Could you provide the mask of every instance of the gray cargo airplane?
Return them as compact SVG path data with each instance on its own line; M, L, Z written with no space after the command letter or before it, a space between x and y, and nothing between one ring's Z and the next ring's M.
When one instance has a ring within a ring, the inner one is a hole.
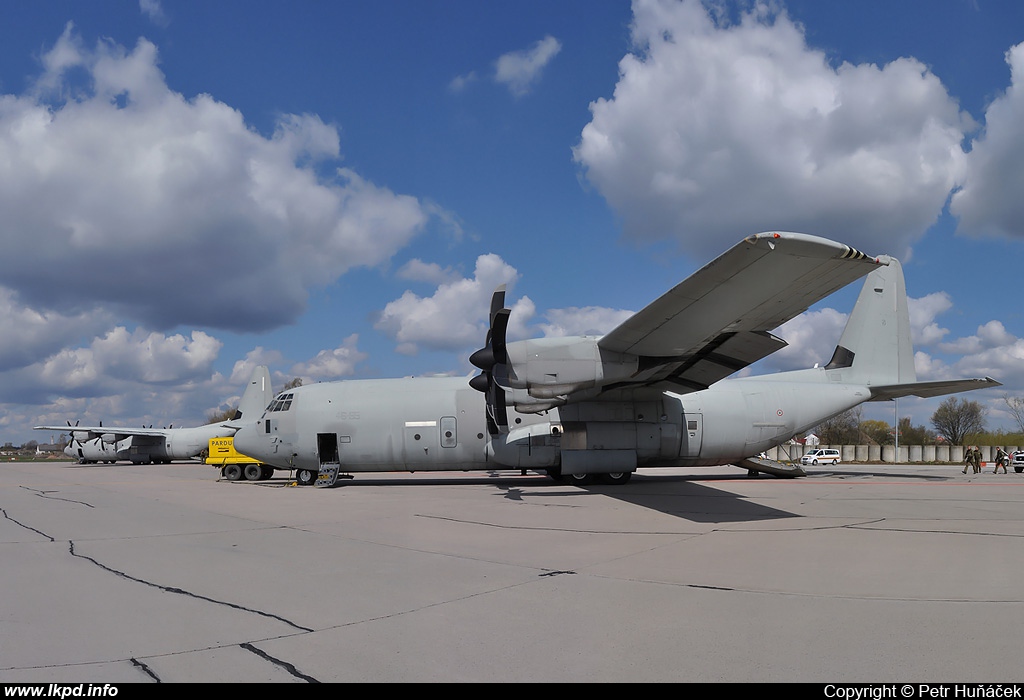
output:
M241 424L240 419L260 415L274 398L267 366L259 366L254 371L232 420L191 428L136 428L75 425L61 426L35 426L36 430L57 430L70 433L70 441L63 452L81 463L113 462L125 460L138 464L162 463L193 458L206 449L211 438L233 436Z
M493 295L486 344L469 359L482 372L474 378L446 377L343 381L303 386L279 394L257 421L246 420L234 439L236 450L277 467L296 469L299 484L334 485L339 473L394 471L484 470L502 467L537 470L572 483L626 483L638 467L734 465L752 471L799 477L803 470L755 456L859 404L911 395L929 397L1000 385L991 378L917 382L914 366L905 283L900 263L890 256L871 257L831 240L799 233L769 232L748 237L602 337L543 338L506 343L509 315L502 286ZM757 377L725 378L787 344L770 332L826 296L866 274L866 281L830 362L824 366Z

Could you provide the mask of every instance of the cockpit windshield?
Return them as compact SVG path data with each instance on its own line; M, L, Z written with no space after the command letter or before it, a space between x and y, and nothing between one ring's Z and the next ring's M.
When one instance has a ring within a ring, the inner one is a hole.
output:
M288 411L292 404L293 393L284 393L276 397L267 408L266 412L271 412Z

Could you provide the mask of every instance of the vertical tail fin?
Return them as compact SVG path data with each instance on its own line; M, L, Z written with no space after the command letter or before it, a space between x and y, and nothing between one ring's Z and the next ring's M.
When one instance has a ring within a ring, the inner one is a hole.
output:
M251 378L240 401L238 410L232 420L237 420L244 416L248 419L257 419L274 398L268 366L258 366L254 370Z
M840 381L879 385L903 384L916 382L905 282L900 262L890 257L888 264L880 267L868 275L832 358L826 369L835 371Z

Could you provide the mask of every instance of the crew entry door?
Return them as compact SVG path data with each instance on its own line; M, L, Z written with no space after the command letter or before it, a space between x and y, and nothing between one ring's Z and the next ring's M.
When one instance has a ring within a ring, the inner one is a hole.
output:
M321 465L328 464L340 464L337 435L333 433L317 433L317 440L319 461Z

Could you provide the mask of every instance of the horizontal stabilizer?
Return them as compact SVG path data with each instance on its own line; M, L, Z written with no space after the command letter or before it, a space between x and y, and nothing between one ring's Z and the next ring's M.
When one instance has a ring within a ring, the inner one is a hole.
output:
M785 478L793 478L807 475L800 465L783 463L778 461L760 457L750 457L734 462L735 466L758 472L766 473Z
M915 396L923 398L927 398L973 390L1001 386L1001 383L989 377L977 378L953 380L942 380L873 386L869 387L872 395L870 401L876 401L889 400L906 396Z

